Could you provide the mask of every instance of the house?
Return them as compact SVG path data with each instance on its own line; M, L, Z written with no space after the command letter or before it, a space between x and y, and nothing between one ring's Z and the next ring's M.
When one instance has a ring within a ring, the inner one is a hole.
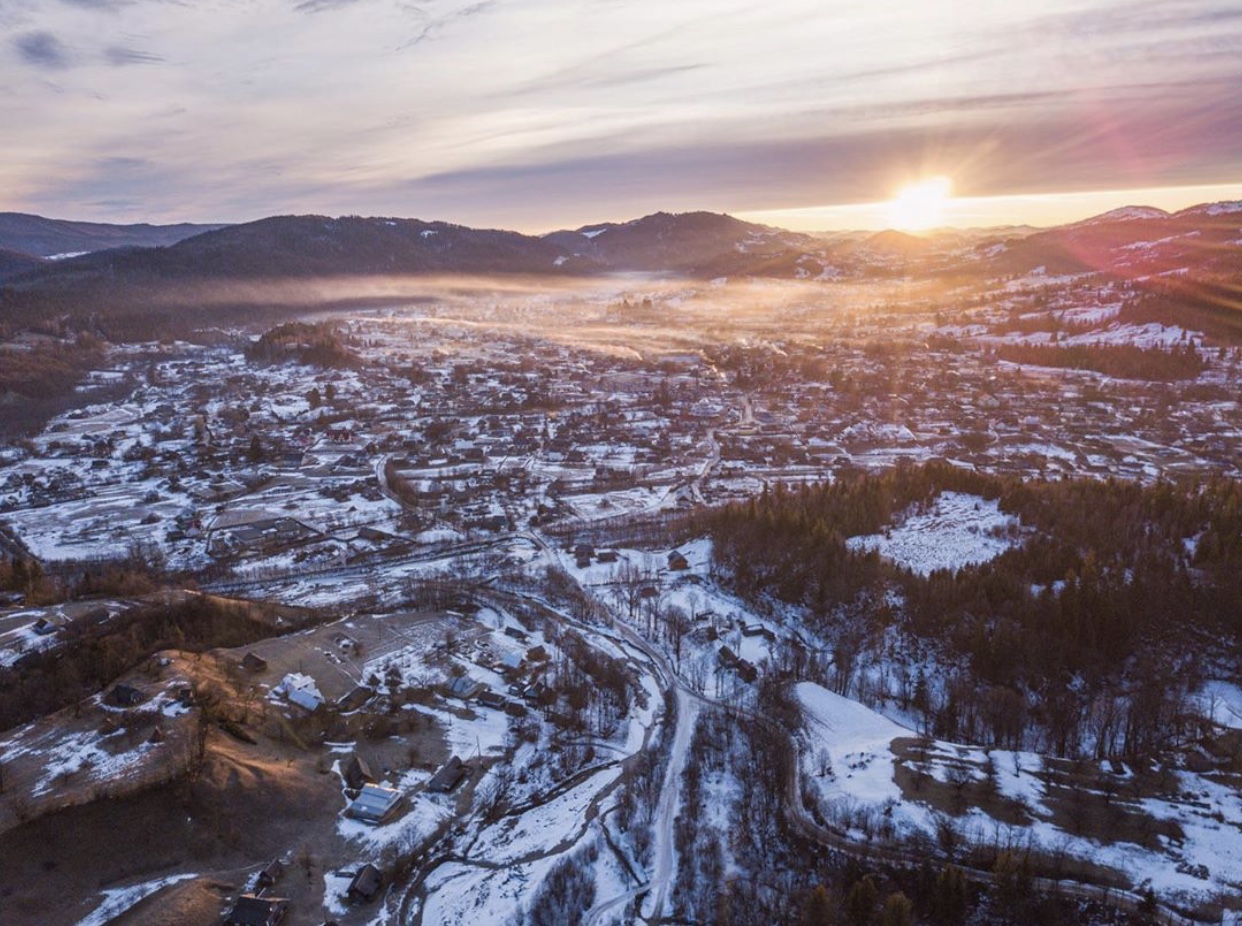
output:
M341 768L341 775L347 787L353 790L361 790L366 784L375 780L367 762L358 753L353 753L343 764Z
M485 690L477 696L478 703L486 707L493 709L504 709L507 704L507 699L497 691Z
M367 823L378 824L388 819L396 809L402 798L401 792L396 789L374 784L365 784L358 797L349 806L346 811L349 816Z
M132 707L143 702L147 697L141 690L125 684L117 684L111 689L106 698L107 703L117 707Z
M46 618L40 618L32 627L35 633L44 636L56 633L59 628Z
M359 709L367 703L375 694L374 689L364 685L358 685L337 701L337 707L343 713L348 713Z
M619 556L618 552L614 550L600 550L597 555L597 561L602 564L609 564L618 562Z
M668 553L667 560L668 569L672 571L683 571L689 569L689 563L686 557L679 551L675 550Z
M468 675L463 675L454 680L448 687L448 694L466 700L474 698L482 687L480 683Z
M263 671L267 668L267 661L253 652L247 652L241 661L241 668L252 673L257 673Z
M741 630L742 636L750 637L761 636L770 641L775 641L775 633L771 630L762 624L756 622L742 624Z
M251 894L243 894L236 902L232 910L225 919L225 926L277 926L283 919L288 909L288 901L282 898L262 897Z
M351 903L369 903L376 899L383 885L382 873L373 865L368 863L357 872L351 881L347 890L347 896Z
M344 652L356 655L360 652L360 647L356 640L344 634L336 634L333 639L336 646Z
M284 864L278 859L274 859L257 874L256 881L256 890L261 891L274 885L284 873Z
M529 635L523 630L515 627L507 626L503 631L507 636L524 643L528 641Z
M324 699L313 678L299 673L290 673L284 677L274 691L282 696L288 701L313 714L323 705Z
M427 786L428 791L440 793L449 793L455 789L466 776L467 770L459 757L453 756L435 774Z

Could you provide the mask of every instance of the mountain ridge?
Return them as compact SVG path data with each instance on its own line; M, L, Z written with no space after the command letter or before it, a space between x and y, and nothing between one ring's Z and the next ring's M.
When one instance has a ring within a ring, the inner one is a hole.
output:
M0 248L45 258L122 247L152 247L169 245L202 232L228 227L222 224L181 223L168 225L155 225L147 223L118 224L56 219L21 212L0 212Z
M478 229L441 221L385 217L278 216L203 231L164 246L112 248L52 262L29 255L10 255L0 268L0 320L26 320L65 315L179 315L196 296L196 286L235 287L238 308L263 304L264 297L235 284L383 277L520 275L571 278L627 271L692 278L865 279L925 276L1105 273L1159 287L1206 299L1199 290L1216 293L1229 275L1242 271L1242 203L1203 204L1172 214L1149 207L1124 207L1081 222L1019 235L1003 228L995 238L946 232L917 236L897 230L827 238L748 222L720 212L658 212L622 223L598 223L536 236L498 229ZM368 298L359 291L345 301Z

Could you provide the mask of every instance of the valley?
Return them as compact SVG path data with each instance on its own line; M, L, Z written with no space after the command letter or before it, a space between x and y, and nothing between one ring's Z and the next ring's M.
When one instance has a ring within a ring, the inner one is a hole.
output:
M821 894L866 922L906 903L924 923L1216 923L1242 909L1242 707L1236 489L1242 464L1242 344L1186 290L1151 289L1140 278L1186 242L1139 225L1101 266L1016 262L1037 235L901 254L891 238L842 245L724 225L696 216L678 268L633 223L508 244L597 266L571 275L406 276L371 290L338 280L316 297L274 279L256 304L209 300L167 330L137 314L110 331L107 312L28 320L34 276L10 288L6 351L52 354L91 335L89 362L64 385L72 403L0 446L0 905L23 922L70 926L208 926L254 902L291 925L809 922ZM422 223L399 230L420 246L467 233ZM1211 221L1242 239L1241 212L1218 211ZM1164 215L1109 219L1103 226L1184 221ZM761 257L779 273L739 273ZM152 267L174 254L127 256ZM315 251L282 257L295 269Z

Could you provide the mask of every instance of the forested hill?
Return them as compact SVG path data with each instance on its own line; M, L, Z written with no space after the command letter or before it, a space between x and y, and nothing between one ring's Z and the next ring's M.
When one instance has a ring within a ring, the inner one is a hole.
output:
M0 320L28 324L61 316L98 319L98 331L118 340L131 336L131 329L174 328L181 324L206 324L224 319L253 318L258 312L313 306L326 300L320 283L343 278L389 278L416 275L526 274L567 275L580 266L555 244L514 232L472 229L445 223L414 220L283 216L204 233L167 247L108 250L54 263L10 281L0 292ZM338 287L348 299L365 299L371 291L366 285Z
M937 718L942 735L958 735L963 718L983 710L981 700L1009 690L1014 704L1027 705L1032 725L1085 723L1086 704L1099 692L1147 690L1157 700L1180 689L1167 676L1187 672L1222 648L1227 651L1242 638L1242 484L1229 480L1183 485L1084 480L1034 482L984 475L937 462L798 489L776 489L705 516L719 574L745 599L797 605L812 628L830 633L846 613L875 632L895 622L969 666L969 676L949 714ZM1017 517L1030 533L1024 542L986 563L921 576L846 545L846 537L880 531L905 509L926 504L946 489L998 500L1001 510ZM1148 748L1159 734L1135 714L1127 749ZM1072 730L1050 732L1053 749L1073 741ZM1153 723L1165 715L1148 704Z
M0 214L0 248L40 257L87 253L100 250L127 247L157 247L170 245L195 235L224 227L218 224L196 224L184 223L168 225L136 224L123 225L117 224L58 220L30 214L5 212Z

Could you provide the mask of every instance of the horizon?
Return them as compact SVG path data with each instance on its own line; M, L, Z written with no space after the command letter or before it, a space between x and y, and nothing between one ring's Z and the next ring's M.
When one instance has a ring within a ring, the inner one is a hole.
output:
M930 177L952 181L955 209L990 207L983 224L1059 224L1091 215L1083 202L1101 191L1126 191L1107 208L1147 200L1146 192L1242 186L1241 13L1208 0L1052 0L1037 11L1013 11L982 0L956 0L949 10L882 0L861 10L843 3L784 0L760 8L740 0L665 5L646 0L616 0L584 11L565 0L542 0L519 9L489 1L435 0L416 8L398 0L263 0L190 6L137 0L8 0L0 9L8 39L0 45L0 121L19 127L0 156L0 209L102 222L242 222L257 214L387 214L450 217L454 223L529 231L579 227L609 216L699 209L742 216L783 215L786 228L825 230L881 227L872 213Z
M892 201L770 210L715 212L746 222L765 225L785 231L827 235L869 232L897 231L920 237L959 231L984 231L1020 227L1049 229L1094 218L1124 208L1155 208L1171 214L1198 206L1227 201L1242 201L1242 183L1234 184L1024 196L972 197L952 197L945 202L945 220L925 227L908 228L892 221ZM114 222L103 219L47 215L12 209L0 210L12 214L23 214L54 221L123 225L242 225L284 216L322 215L331 218L398 219L442 223L466 227L516 232L535 237L605 225L622 225L662 212L676 215L713 212L713 210L691 208L682 210L660 209L639 215L533 229L495 224L471 224L444 217L352 212L331 213L311 212L270 214L231 222L184 217L159 221L143 220ZM1057 217L1061 220L1016 222L1008 219L1010 204L1017 200L1036 207L1036 215ZM840 225L815 224L839 216Z

